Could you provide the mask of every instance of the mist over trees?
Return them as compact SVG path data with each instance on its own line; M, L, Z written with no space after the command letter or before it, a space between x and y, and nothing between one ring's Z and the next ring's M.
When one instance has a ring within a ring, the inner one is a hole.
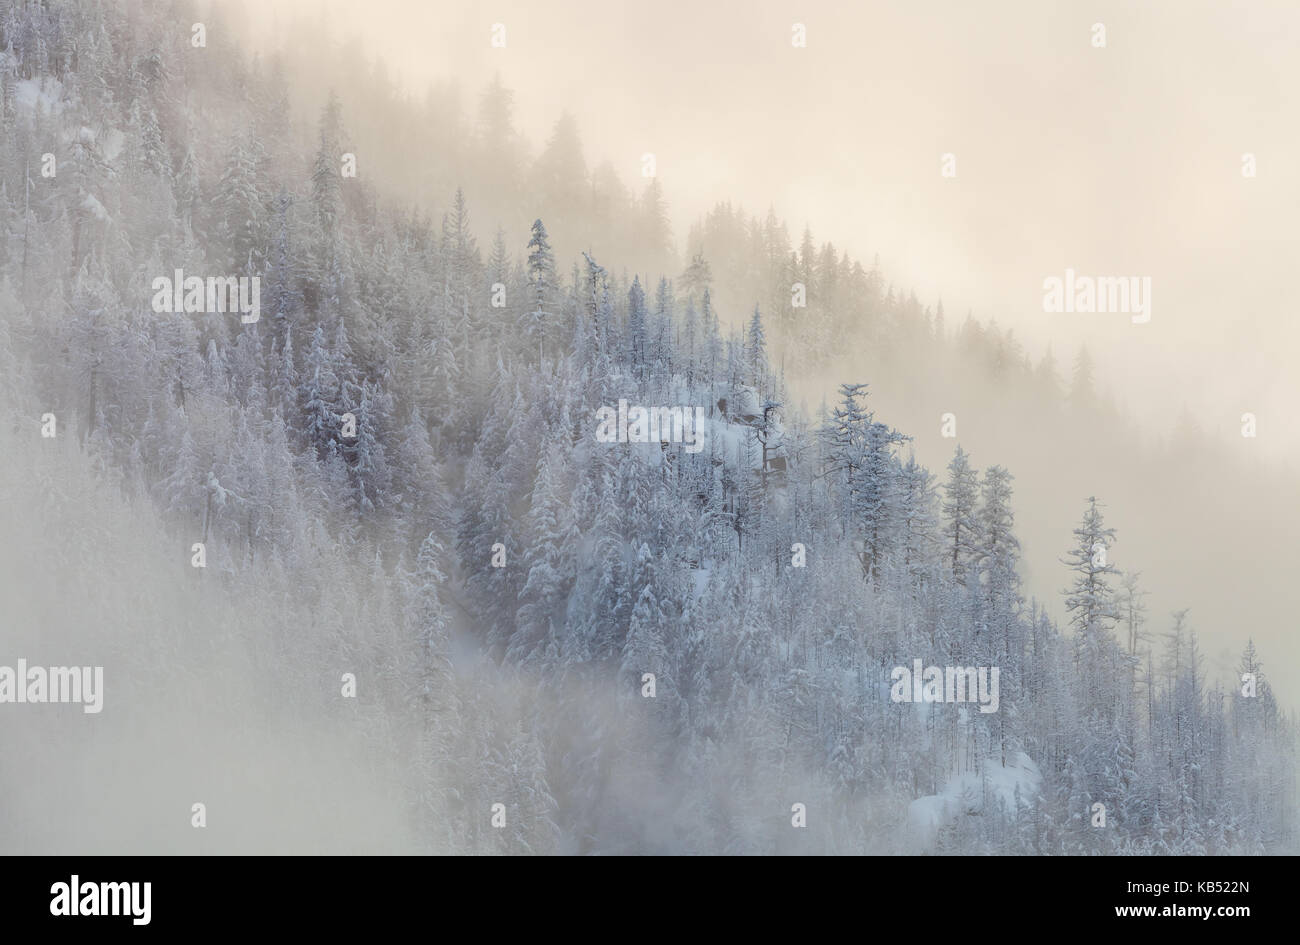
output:
M264 801L251 779L223 789L244 822L231 847L257 846L260 826L287 849L311 849L352 806L366 807L367 827L338 836L340 846L444 853L788 853L1257 854L1295 849L1295 722L1282 709L1253 642L1234 669L1255 681L1252 696L1208 673L1190 615L1150 613L1139 576L1109 553L1125 532L1101 496L1077 495L1074 527L1032 563L1055 581L1063 625L1026 586L1015 493L1030 477L1003 457L956 451L942 471L918 461L914 433L880 402L912 369L996 378L990 399L1073 416L1088 431L1109 423L1085 352L1066 387L1050 353L1034 366L1009 333L931 308L804 229L796 250L782 221L720 203L675 247L666 194L655 177L634 192L609 165L588 168L576 120L564 113L535 154L513 129L511 90L494 81L465 112L448 88L411 101L359 57L249 59L213 12L203 49L192 46L190 3L0 2L0 382L5 506L15 508L4 558L19 605L6 643L109 666L111 700L99 743L128 745L138 767L110 777L114 809L58 816L148 824L155 808L188 809L197 771L263 767L276 787ZM262 316L154 311L152 280L175 272L260 276ZM891 669L924 665L1000 668L999 708L891 700ZM595 410L622 402L699 408L705 445L596 441ZM54 829L23 826L55 815L15 768L5 771L4 848L39 849ZM14 756L70 778L70 761L46 756L41 738L76 726L29 715L0 728ZM844 378L819 407L800 385L838 369L847 346L864 347L880 372ZM185 832L159 828L121 839L144 850L184 850ZM298 791L310 795L289 828L270 828ZM44 413L58 416L58 437L40 438ZM191 542L205 544L206 568L190 567ZM191 732L219 732L206 757ZM359 698L339 695L342 675L354 675ZM791 827L794 804L806 805L807 827Z

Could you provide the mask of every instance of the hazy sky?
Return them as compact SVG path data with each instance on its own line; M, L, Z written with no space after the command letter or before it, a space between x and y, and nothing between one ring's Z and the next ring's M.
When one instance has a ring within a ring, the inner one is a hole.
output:
M581 0L544 4L497 0L281 0L252 10L273 45L298 9L328 18L339 36L358 37L413 88L455 76L469 107L496 70L516 92L516 122L536 148L564 107L576 113L592 165L606 158L637 187L643 152L654 152L681 242L690 221L718 200L730 198L761 214L771 204L799 239L803 225L867 261L878 251L889 276L931 304L942 296L952 324L968 310L1016 329L1036 357L1050 340L1064 361L1088 341L1119 401L1158 431L1169 427L1184 402L1234 447L1300 457L1300 425L1291 414L1300 385L1285 361L1300 341L1289 282L1300 247L1293 220L1300 196L1300 56L1300 5L1293 2L996 3L675 2L617 5ZM1048 315L1042 311L1043 279L1070 268L1080 274L1152 277L1151 323L1133 326L1126 315ZM1248 410L1260 417L1257 441L1238 437L1239 417ZM940 177L940 155L956 155L957 178ZM1242 154L1256 154L1258 177L1241 176ZM806 24L807 48L791 46L795 22ZM1105 24L1107 47L1092 47L1092 25ZM489 43L494 23L506 26L506 48Z

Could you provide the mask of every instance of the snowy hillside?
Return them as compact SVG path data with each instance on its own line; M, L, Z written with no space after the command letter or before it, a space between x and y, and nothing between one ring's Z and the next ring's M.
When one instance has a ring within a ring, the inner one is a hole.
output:
M0 636L5 654L104 663L111 689L96 740L62 716L5 721L1 847L33 853L117 821L131 853L184 848L150 813L206 793L239 811L240 827L219 849L352 849L471 853L1261 853L1295 848L1294 735L1251 648L1240 659L1260 685L1251 698L1206 681L1190 626L1148 634L1131 586L1103 553L1117 533L1100 500L1079 503L1079 526L1035 566L1058 571L1068 626L1058 626L1023 586L1011 471L958 449L946 470L925 469L862 378L845 378L834 401L810 414L767 334L789 313L717 310L705 256L681 270L655 225L664 209L657 189L600 243L601 217L563 203L583 176L560 127L529 190L508 189L526 228L482 232L462 191L451 187L436 220L415 194L400 202L346 169L363 116L331 97L318 115L295 110L283 64L193 54L167 3L0 2L4 129L0 142L0 485L20 531L4 549L20 605ZM175 273L260 280L260 318L227 311L158 311L152 284ZM897 700L890 674L916 660L941 670L1000 669L997 699ZM45 748L71 732L114 762L101 805L69 788L46 798L17 775L34 768L66 785L76 767ZM632 407L704 419L636 437ZM879 297L879 277L846 259L841 291ZM614 440L598 435L602 407L621 417ZM151 773L149 791L132 792L129 766ZM375 815L324 840L360 808ZM1106 807L1107 829L1092 826L1094 804ZM431 148L432 176L451 173Z

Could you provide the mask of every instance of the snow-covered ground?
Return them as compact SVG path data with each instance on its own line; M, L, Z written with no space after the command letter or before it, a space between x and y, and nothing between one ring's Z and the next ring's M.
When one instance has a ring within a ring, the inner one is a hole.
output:
M997 760L990 760L979 775L972 772L959 775L950 779L939 794L920 797L910 803L907 816L908 830L922 848L933 844L941 827L961 815L979 815L997 810L1000 805L1010 812L1015 809L1019 787L1019 803L1027 804L1038 792L1042 778L1038 766L1023 752L1017 752L1008 759L1008 764L1005 768Z
M57 115L62 110L64 97L62 85L57 79L50 77L41 77L15 82L15 101L21 107Z

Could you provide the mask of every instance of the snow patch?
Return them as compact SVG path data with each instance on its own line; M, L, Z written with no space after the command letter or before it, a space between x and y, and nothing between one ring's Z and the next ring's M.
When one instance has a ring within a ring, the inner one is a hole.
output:
M31 79L21 80L15 84L15 100L20 107L56 115L60 113L63 107L63 87L57 79L50 77L40 77Z
M939 794L917 798L908 805L907 820L908 830L925 848L933 844L941 827L961 815L979 815L995 811L1001 806L1010 811L1015 810L1017 786L1021 805L1027 803L1039 792L1042 779L1041 772L1033 760L1023 752L1017 752L1009 758L1006 767L991 759L981 774L967 773L950 779Z
M101 221L106 223L110 221L110 215L104 206L92 194L86 194L81 204L81 208L94 216Z
M123 149L125 142L125 135L119 130L114 128L109 130L104 136L102 147L104 156L109 160L114 160L119 156Z

